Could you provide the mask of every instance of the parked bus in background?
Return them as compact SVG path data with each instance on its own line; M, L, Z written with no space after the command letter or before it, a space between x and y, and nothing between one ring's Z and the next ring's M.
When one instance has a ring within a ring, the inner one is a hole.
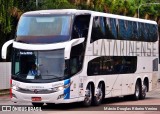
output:
M21 17L18 24L16 38L5 43L2 49L2 58L6 58L7 47L13 43L12 66L11 93L11 100L14 102L21 102L25 101L30 102L35 106L41 106L45 103L56 103L54 104L62 103L81 102L86 106L101 104L102 100L106 98L121 96L129 96L136 100L145 98L148 91L152 90L156 85L158 74L158 33L157 22L129 17L91 11L85 10L63 9L61 10L49 10L26 12Z

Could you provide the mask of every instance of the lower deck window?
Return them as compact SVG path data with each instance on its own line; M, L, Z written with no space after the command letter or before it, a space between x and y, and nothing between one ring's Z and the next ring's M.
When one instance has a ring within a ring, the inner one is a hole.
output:
M135 56L101 56L103 57L98 57L92 60L88 63L87 74L88 76L97 75L101 75L118 74L123 74L132 73L136 72L137 66L137 57Z

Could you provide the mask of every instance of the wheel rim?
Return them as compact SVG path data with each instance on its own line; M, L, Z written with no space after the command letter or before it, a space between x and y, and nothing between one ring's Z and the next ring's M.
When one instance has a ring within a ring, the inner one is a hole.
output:
M92 96L91 85L89 85L89 86L86 90L85 99L86 104L87 103L91 102Z
M136 89L135 94L138 99L140 91L140 90L138 85L136 85Z
M147 86L145 84L143 85L142 96L146 96L147 88Z
M97 96L96 94L96 98L98 102L102 100L103 94L102 88L102 84L100 84L97 89L98 91Z

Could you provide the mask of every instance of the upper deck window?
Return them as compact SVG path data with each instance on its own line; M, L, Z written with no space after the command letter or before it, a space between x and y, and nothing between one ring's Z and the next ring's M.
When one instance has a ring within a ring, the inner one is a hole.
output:
M148 23L135 21L125 20L124 19L112 18L99 16L95 16L93 19L93 23L91 35L91 43L97 40L102 39L111 39L122 40L135 41L152 42L156 42L158 39L158 26L155 24Z
M70 30L71 25L72 17L71 15L25 15L23 16L22 16L19 22L17 30L17 36L16 40L19 41L27 43L49 43L65 41L69 40Z

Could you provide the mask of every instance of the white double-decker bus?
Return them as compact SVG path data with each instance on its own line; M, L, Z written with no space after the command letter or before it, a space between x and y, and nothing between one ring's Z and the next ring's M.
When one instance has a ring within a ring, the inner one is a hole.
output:
M12 61L11 97L12 102L21 102L25 101L30 102L35 106L41 106L45 103L53 103L57 104L60 103L83 102L84 105L89 106L92 104L97 105L101 104L102 100L106 98L121 96L129 96L136 100L145 98L147 92L151 90L156 84L158 73L158 34L156 22L152 21L110 14L84 10L66 9L60 10L47 10L27 12L22 15L18 23L17 32L15 39L9 41L4 44L2 50L2 58L6 59L7 48L11 43L13 48Z

